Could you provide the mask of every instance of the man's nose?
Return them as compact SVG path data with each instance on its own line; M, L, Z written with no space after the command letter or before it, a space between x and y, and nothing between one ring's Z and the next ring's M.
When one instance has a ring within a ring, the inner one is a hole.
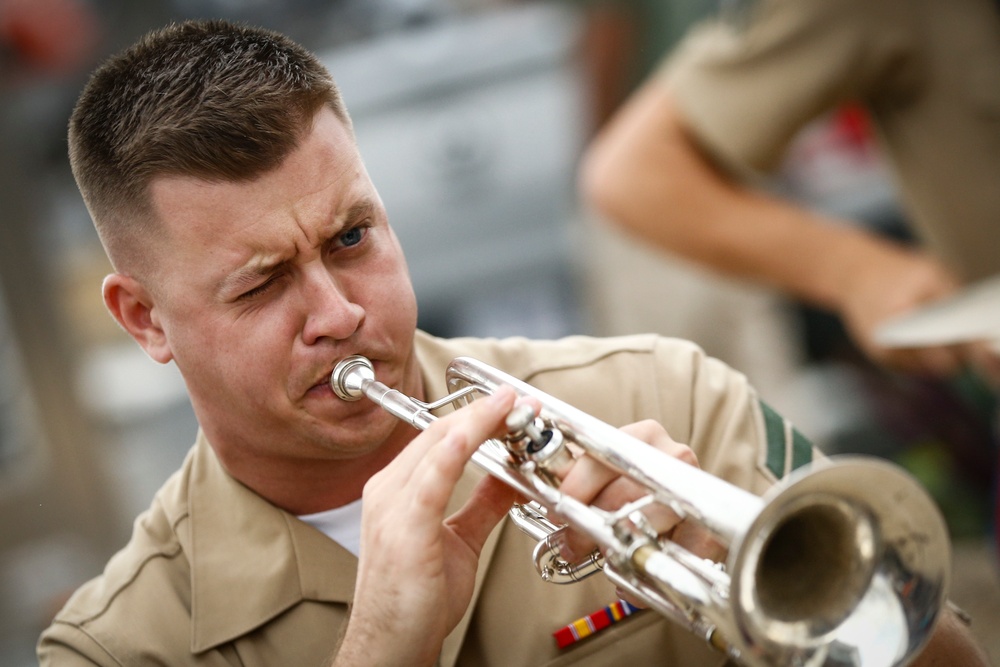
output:
M355 333L365 318L365 309L353 301L338 280L323 266L307 272L303 294L306 317L303 332L303 339L306 344L314 344L323 338L331 338L335 340L345 340Z

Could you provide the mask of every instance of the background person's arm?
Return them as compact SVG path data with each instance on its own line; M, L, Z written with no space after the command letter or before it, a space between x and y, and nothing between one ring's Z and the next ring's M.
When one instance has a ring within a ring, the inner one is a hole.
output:
M901 369L946 374L955 370L965 357L963 348L885 349L874 343L874 330L890 318L953 293L959 285L949 270L934 258L887 241L846 222L838 223L817 213L742 184L712 163L686 130L665 78L654 77L632 97L596 137L583 159L580 184L584 198L606 218L659 247L731 276L769 284L813 305L838 313L860 348L878 362Z

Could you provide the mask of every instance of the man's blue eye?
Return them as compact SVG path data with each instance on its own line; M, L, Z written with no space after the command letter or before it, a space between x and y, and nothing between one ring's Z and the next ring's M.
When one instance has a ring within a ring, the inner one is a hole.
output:
M364 235L364 231L363 228L357 227L344 232L340 236L340 241L343 246L347 247L355 245L361 241Z

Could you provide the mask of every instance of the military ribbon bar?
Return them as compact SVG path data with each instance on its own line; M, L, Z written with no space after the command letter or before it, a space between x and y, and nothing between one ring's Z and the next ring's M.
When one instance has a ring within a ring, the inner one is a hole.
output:
M618 600L612 604L586 616L576 620L554 632L553 636L561 650L629 616L639 609L624 600Z

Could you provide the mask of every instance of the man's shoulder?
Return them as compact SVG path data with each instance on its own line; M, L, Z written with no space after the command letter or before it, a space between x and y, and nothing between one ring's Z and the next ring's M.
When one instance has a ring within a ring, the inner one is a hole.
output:
M514 376L530 381L534 378L548 374L590 367L603 362L628 361L647 363L651 356L656 355L666 358L675 356L679 359L704 356L699 347L690 341L648 334L608 337L577 335L552 340L530 339L523 337L513 337L501 339L487 338L461 338L443 339L420 333L417 340L418 355L422 362L444 368L451 359L460 356L469 356L497 367Z
M103 572L80 587L56 616L53 625L42 637L43 645L47 636L68 631L82 632L113 653L120 638L129 634L120 632L122 627L146 627L158 633L163 632L162 624L175 617L175 612L185 616L190 614L190 570L182 535L187 521L186 492L187 478L184 468L173 475L157 493L150 507L135 520L132 534L127 544L108 561Z
M688 432L688 418L695 395L721 394L739 383L741 376L720 362L707 356L701 348L690 341L651 334L641 334L619 337L572 336L556 340L532 340L524 338L510 338L501 340L464 338L445 340L423 336L417 347L428 395L437 398L445 395L444 377L448 362L456 356L469 356L505 372L608 423L620 425L648 418L656 419L680 435ZM711 390L698 391L697 386L712 377Z

